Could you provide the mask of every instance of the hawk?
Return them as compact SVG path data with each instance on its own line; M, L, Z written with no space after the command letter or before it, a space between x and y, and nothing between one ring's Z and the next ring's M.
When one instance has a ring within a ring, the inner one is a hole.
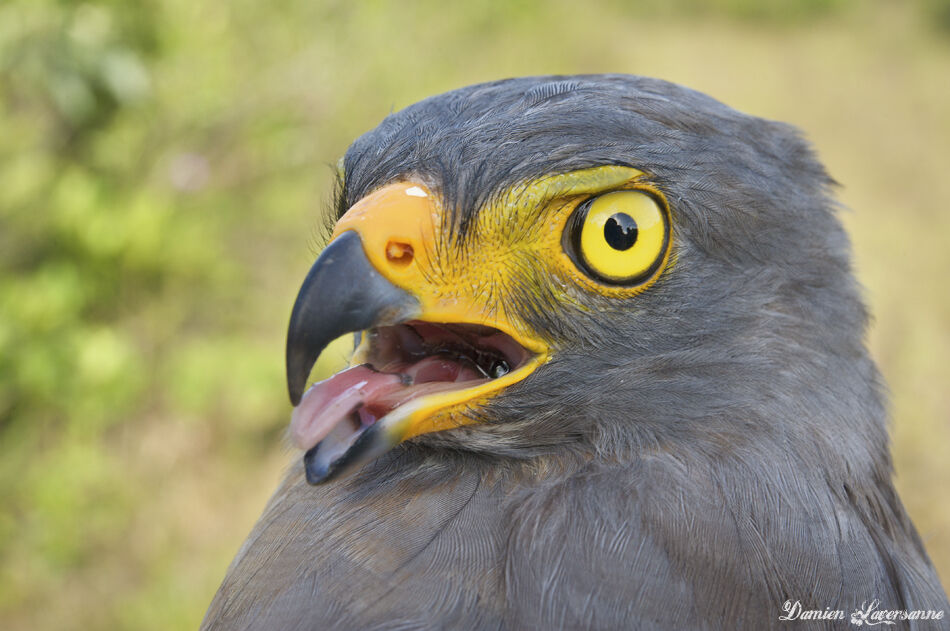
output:
M852 628L847 616L868 602L883 610L950 612L945 592L892 484L882 380L863 342L868 317L851 270L848 240L836 216L832 180L795 128L740 113L698 92L648 77L608 75L520 78L468 87L430 98L396 113L354 142L343 158L332 239L306 276L291 315L286 350L292 438L306 455L286 477L231 566L204 620L205 629L788 629L789 605L824 614L823 628ZM356 346L348 368L306 390L310 369L329 341L352 332ZM897 622L929 629L948 627L945 619Z

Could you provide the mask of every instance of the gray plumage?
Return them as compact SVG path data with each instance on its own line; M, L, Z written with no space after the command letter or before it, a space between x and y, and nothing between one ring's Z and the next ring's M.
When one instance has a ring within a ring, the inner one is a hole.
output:
M411 176L428 182L452 214L451 252L480 247L472 219L485 204L518 182L607 163L641 168L667 197L672 210L674 262L646 292L624 301L571 288L570 302L544 291L527 298L513 287L506 303L552 341L553 360L479 409L478 424L413 439L349 477L316 488L305 484L299 464L293 467L234 561L203 623L205 629L763 629L805 624L779 621L785 600L849 611L874 598L885 608L950 610L944 590L893 488L882 381L863 343L868 318L850 269L848 240L835 216L832 181L793 127L741 114L702 94L658 80L626 76L530 77L469 87L420 102L388 117L347 151L338 204L340 213L383 184ZM531 284L542 270L527 263L514 276ZM947 619L915 628L950 628ZM846 619L820 628L852 628Z

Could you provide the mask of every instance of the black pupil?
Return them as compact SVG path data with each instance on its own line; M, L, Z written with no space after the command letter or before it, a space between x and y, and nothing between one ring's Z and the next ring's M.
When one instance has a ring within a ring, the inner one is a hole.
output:
M638 231L636 221L631 217L625 213L615 213L608 219L604 225L604 236L607 243L615 250L624 251L633 246L637 239Z

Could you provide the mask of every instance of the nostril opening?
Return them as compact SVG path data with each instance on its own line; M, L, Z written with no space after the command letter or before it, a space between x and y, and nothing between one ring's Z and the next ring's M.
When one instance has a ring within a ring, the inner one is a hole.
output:
M408 265L412 262L414 255L413 249L411 245L407 243L395 241L389 241L386 246L386 257L389 262L398 267L404 267Z

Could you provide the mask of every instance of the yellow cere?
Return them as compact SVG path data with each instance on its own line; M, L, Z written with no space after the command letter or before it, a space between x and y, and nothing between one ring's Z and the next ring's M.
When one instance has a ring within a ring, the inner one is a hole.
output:
M594 273L615 282L635 282L649 272L663 252L666 239L666 228L665 213L651 195L635 190L625 190L605 194L593 200L580 228L579 254ZM609 237L612 233L621 236L620 241L611 242ZM629 236L626 241L621 238Z

